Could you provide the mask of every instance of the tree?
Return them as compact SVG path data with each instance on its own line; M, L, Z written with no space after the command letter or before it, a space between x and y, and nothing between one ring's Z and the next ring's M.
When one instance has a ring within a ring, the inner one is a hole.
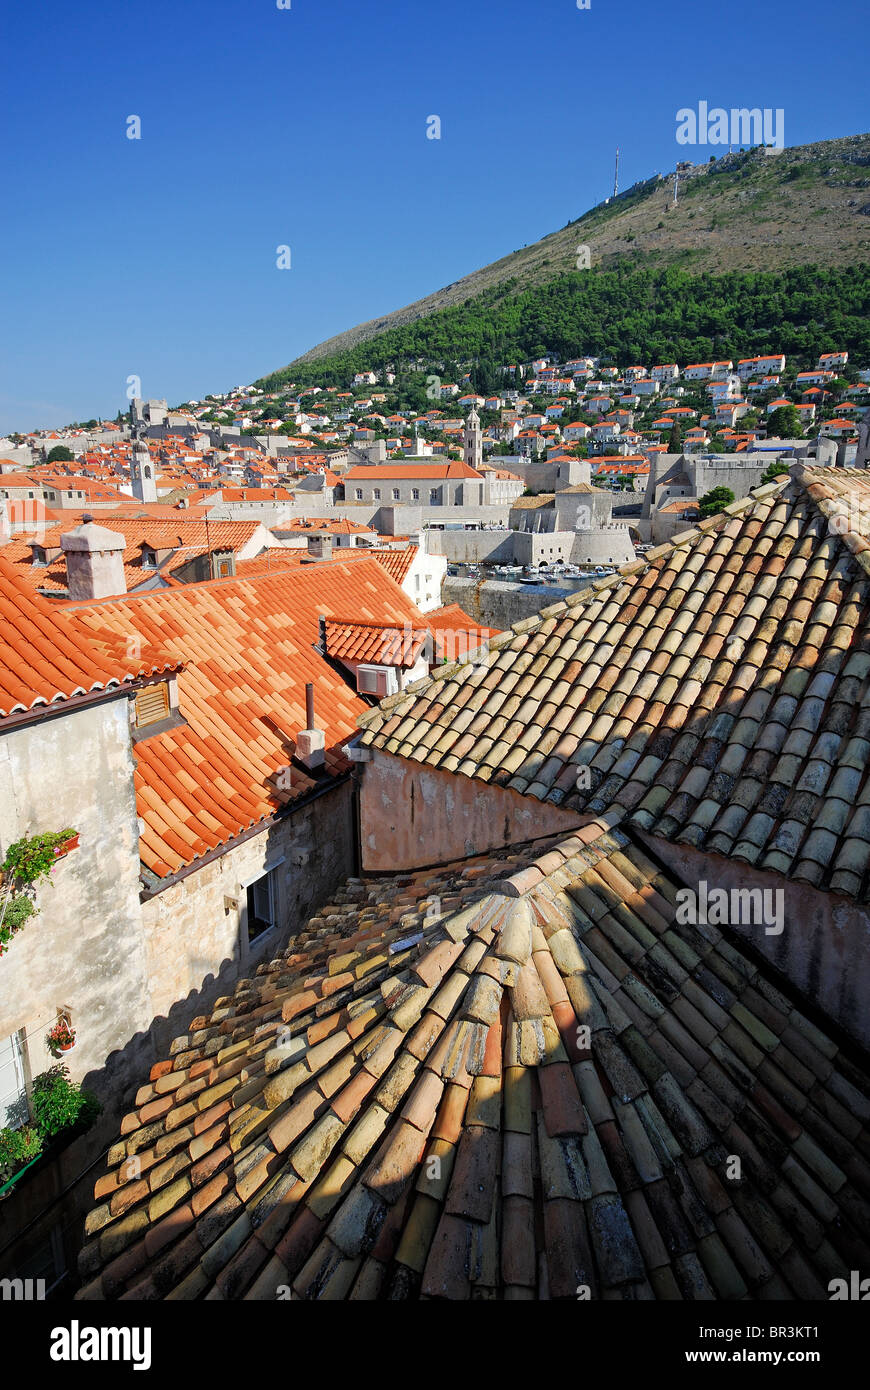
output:
M803 434L801 419L796 407L792 404L779 407L770 414L767 420L767 437L790 438L800 438Z
M61 462L74 462L75 456L72 451L66 446L56 446L48 453L46 463Z
M670 433L668 445L668 453L678 453L682 452L683 438L682 428L678 420L674 420Z
M782 459L778 459L770 463L762 476L760 480L759 486L774 481L778 478L789 473L789 464Z
M701 519L716 515L722 511L726 506L735 500L734 493L728 488L724 486L718 486L707 493L699 501L699 511Z

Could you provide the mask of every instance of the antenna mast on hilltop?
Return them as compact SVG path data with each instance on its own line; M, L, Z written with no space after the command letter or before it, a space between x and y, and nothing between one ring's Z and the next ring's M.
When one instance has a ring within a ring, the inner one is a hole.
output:
M619 155L619 147L616 147L615 166L614 180L613 197L616 198L618 191L618 177Z

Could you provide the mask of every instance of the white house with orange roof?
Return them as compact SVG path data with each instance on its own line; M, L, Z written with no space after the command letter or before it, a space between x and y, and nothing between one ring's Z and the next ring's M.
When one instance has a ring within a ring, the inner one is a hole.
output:
M834 438L840 438L849 437L856 434L856 421L844 418L834 418L823 422L820 426L819 433Z

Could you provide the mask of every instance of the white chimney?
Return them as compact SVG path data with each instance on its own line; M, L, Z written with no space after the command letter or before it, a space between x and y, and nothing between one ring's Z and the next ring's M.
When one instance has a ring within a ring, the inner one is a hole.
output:
M125 537L95 523L86 513L80 526L60 536L60 545L65 554L69 597L75 600L94 600L127 593L124 568Z

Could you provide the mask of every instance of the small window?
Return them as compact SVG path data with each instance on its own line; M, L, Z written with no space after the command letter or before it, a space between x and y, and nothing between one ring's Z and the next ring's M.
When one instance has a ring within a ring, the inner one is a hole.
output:
M355 499L360 501L363 500L363 492L361 488L357 488L355 491Z
M381 496L380 488L374 488L373 491L373 498L376 500L380 500Z
M412 491L412 500L419 500L420 494L419 489L415 488Z
M137 727L153 724L169 716L170 712L168 682L162 682L144 688L138 691L135 697L135 715Z
M432 488L429 495L430 504L436 504L438 500L438 489Z
M400 500L400 491L397 487L392 490L392 496L393 500Z
M247 921L248 941L251 942L262 936L276 925L276 894L275 875L274 871L265 874L247 887Z

